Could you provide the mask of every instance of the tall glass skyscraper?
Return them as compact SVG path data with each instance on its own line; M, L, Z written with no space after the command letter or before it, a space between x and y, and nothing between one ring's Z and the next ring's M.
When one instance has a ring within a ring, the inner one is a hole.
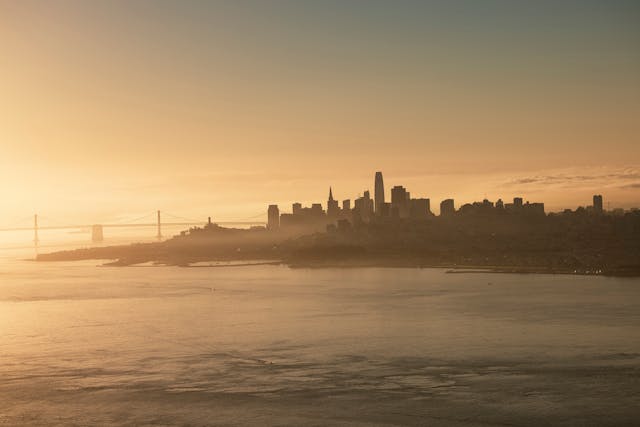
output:
M375 175L375 191L374 198L375 208L375 212L378 216L381 211L381 207L384 205L385 201L384 187L383 180L382 172L378 171Z

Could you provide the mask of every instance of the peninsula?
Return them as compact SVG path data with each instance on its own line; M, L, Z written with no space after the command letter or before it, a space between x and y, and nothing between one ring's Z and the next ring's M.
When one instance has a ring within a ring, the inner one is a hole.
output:
M412 199L402 186L392 188L392 203L385 202L382 175L379 171L375 178L375 198L371 199L368 191L356 200L353 210L346 199L341 209L330 188L326 212L319 203L306 208L295 202L291 214L280 214L277 205L269 205L267 226L248 229L224 228L210 221L203 227L194 227L164 242L88 248L37 255L37 261L81 260L92 259L108 260L111 265L132 265L151 262L160 264L186 266L205 261L252 261L279 262L292 266L322 267L333 266L377 266L465 268L504 272L535 272L640 276L640 211L604 211L601 196L595 195L592 206L546 214L542 203L524 203L521 198L515 198L512 203L483 201L464 205L455 210L453 199L442 201L438 217L430 212L430 199Z

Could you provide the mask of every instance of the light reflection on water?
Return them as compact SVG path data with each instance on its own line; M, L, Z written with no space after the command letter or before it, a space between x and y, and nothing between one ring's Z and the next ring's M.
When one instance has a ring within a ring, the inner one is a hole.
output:
M483 274L449 274L433 269L292 269L282 266L195 268L165 267L96 267L97 262L45 263L15 261L15 252L5 252L0 267L0 423L61 425L148 424L327 424L352 423L466 425L470 420L492 424L538 425L542 422L620 426L637 418L637 374L640 364L640 281L633 279L539 275Z

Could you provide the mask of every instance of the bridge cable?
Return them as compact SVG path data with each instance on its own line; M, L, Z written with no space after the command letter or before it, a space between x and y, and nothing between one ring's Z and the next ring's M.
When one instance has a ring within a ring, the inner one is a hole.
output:
M205 223L206 222L202 220L198 220L191 218L189 218L171 214L166 212L161 212L162 215L170 217L176 219L183 220L187 222L191 222L201 224Z

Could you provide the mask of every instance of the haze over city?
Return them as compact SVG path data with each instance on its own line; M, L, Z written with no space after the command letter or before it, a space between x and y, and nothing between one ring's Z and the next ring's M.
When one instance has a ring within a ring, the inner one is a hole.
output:
M639 206L640 177L640 52L638 48L640 8L633 1L501 2L342 2L332 1L150 2L0 2L0 113L3 118L0 128L0 226L36 212L74 220L103 221L160 208L190 216L238 219L258 215L266 204L323 201L329 184L341 198L356 197L370 180L371 170L381 170L415 192L436 201L451 197L461 202L519 196L545 202L548 211L572 208L589 200L592 194L605 193L613 208Z

